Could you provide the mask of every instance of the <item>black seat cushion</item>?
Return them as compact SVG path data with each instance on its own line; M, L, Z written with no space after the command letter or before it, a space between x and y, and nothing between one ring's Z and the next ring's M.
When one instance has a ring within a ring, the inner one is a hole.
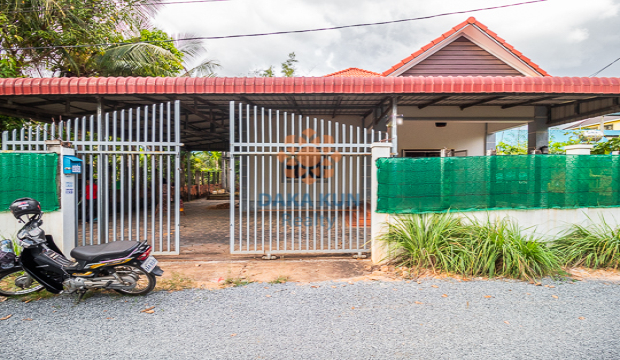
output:
M95 262L120 258L128 256L140 243L136 241L115 241L113 242L97 245L80 246L73 249L70 254L74 258L79 261Z

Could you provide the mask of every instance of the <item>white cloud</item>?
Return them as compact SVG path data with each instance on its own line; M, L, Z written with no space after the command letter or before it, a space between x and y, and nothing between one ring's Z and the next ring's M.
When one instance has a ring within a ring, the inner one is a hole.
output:
M212 40L206 42L210 58L218 60L224 67L218 72L221 76L246 76L251 70L280 64L292 50L298 55L300 74L319 76L350 67L359 67L373 71L382 72L460 22L472 15L553 75L587 76L620 56L612 50L620 48L620 0L549 0L544 2L470 14L459 14L418 21L329 31L247 38ZM171 33L190 32L198 36L218 36L307 29L409 18L513 3L517 0L445 0L440 2L420 0L231 0L221 2L169 5L156 17L156 25ZM620 64L607 70L602 76L620 76Z
M584 29L583 28L579 29L576 29L572 30L568 33L567 38L569 42L578 43L584 41L589 38L589 33L588 29Z

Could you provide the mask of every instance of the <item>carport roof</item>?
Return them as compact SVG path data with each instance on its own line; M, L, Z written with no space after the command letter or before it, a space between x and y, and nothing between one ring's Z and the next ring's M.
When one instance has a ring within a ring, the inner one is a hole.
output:
M144 94L377 94L436 93L523 93L534 94L547 93L570 94L620 94L620 78L554 77L421 77L349 77L235 78L219 77L209 78L124 77L76 78L16 78L0 79L0 96L19 95L81 95L93 94L97 95Z
M43 121L94 114L98 100L102 97L107 110L126 108L163 101L180 100L187 131L182 134L182 141L192 150L226 149L228 136L228 102L232 100L303 115L331 118L338 115L348 115L364 117L378 115L392 97L397 96L399 105L424 107L433 106L457 106L463 109L475 106L495 106L502 109L520 106L546 106L549 110L548 123L554 125L620 111L620 78L548 77L307 77L285 78L34 78L0 79L0 113Z

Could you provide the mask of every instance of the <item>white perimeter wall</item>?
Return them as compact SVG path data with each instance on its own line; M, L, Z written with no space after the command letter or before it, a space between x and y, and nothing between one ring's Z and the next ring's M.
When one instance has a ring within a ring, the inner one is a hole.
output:
M58 247L65 252L62 248L63 229L62 225L63 223L62 210L44 213L42 217L43 223L41 227L47 235L52 235ZM19 230L24 224L18 222L10 212L0 212L0 237L4 239L10 239L15 240L17 239L16 235Z
M573 224L586 225L593 223L600 223L604 221L616 229L620 224L620 208L580 208L578 209L548 209L526 210L502 210L463 212L454 213L468 220L485 221L490 218L493 222L506 218L517 223L526 235L532 235L544 241L550 241L558 237ZM377 229L372 229L373 253L372 254L373 262L378 263L385 261L388 254L386 248L376 239L385 232L387 223L394 222L399 215L372 213L373 225L380 224Z

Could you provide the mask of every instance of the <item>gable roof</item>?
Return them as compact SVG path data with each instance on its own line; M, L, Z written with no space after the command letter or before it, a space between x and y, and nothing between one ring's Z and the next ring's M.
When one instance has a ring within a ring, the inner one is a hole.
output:
M551 76L528 58L518 51L486 26L478 21L472 16L465 21L446 32L439 37L409 56L382 73L383 76L394 76L393 74L398 71L401 72L406 69L407 64L410 68L415 65L416 61L437 51L456 39L454 35L464 30L468 27L473 27L486 35L497 43L505 50L514 56L540 76Z
M325 77L383 77L384 75L374 72L362 69L353 67L346 69L323 76Z

